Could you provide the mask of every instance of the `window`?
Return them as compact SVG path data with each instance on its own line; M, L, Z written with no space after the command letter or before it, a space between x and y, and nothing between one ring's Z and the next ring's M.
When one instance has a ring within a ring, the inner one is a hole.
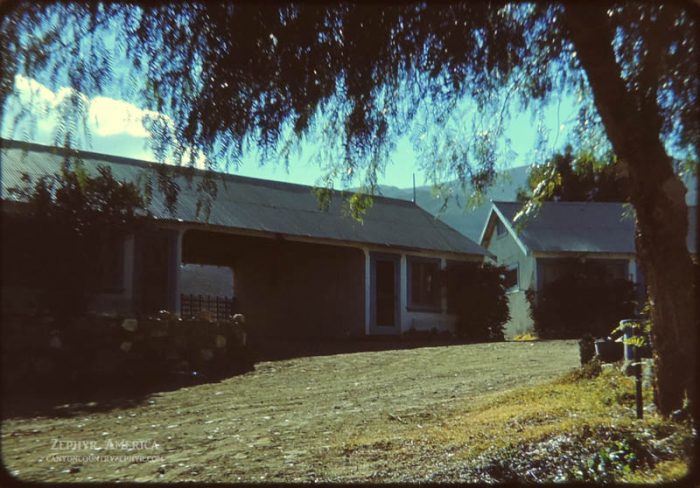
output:
M506 233L506 228L504 223L499 219L497 219L496 222L496 233L497 237L501 237L505 235Z
M437 259L413 258L409 258L408 263L408 278L409 282L408 293L408 306L414 309L433 310L440 310L441 290L439 281L440 261Z
M507 268L504 274L504 286L507 291L516 291L519 289L518 270L518 264Z
M599 276L607 280L628 279L628 260L583 258L541 258L537 259L538 289L544 286L569 275L588 274Z

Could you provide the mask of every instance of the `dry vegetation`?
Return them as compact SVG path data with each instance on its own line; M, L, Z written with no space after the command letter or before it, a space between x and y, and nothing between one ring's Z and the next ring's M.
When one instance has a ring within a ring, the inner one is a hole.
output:
M46 416L4 419L2 426L3 466L21 480L68 481L429 481L604 479L655 481L678 478L686 474L691 436L687 424L666 422L651 413L643 423L633 419L632 382L611 368L594 378L561 375L578 365L577 344L571 341L481 344L302 358L259 364L254 372L222 381L152 395L135 404L106 408L99 404L65 405ZM157 456L156 460L87 460L50 461L51 454L85 456L103 454ZM104 449L108 442L146 440L149 447L127 451ZM85 450L56 452L53 441L96 441Z

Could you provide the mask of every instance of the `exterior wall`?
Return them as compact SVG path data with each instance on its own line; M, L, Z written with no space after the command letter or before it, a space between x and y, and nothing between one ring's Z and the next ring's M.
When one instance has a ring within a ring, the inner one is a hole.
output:
M439 260L441 271L447 267L447 258L439 254L424 252L406 252L388 253L384 251L375 251L365 248L367 259L367 286L366 303L370 304L367 311L367 335L394 335L406 333L410 331L423 332L431 331L442 332L454 332L457 316L447 312L447 289L441 286L439 310L432 311L416 310L409 305L409 284L410 274L408 268L410 258L430 258ZM373 273L372 268L373 256L380 258L397 260L398 268L397 278L399 283L398 296L398 318L396 327L378 327L373 324L373 297L374 289L371 282ZM450 255L450 261L456 263L466 260ZM476 258L477 262L481 262L481 258Z
M210 233L199 231L187 231L183 238L183 262L230 266L234 271L236 311L245 314L250 333L263 341L267 338L336 337L365 335L365 257L361 249L304 243L278 239Z
M2 275L0 292L2 296L2 314L33 314L39 312L40 302L40 292L32 278L31 269L36 270L36 257L30 254L28 243L36 239L33 229L28 229L25 219L12 215L3 214L1 248L0 252ZM134 236L127 236L121 244L123 248L122 254L120 283L108 291L96 291L90 296L87 311L91 313L129 315L133 313L133 282Z
M506 338L533 331L534 327L529 303L526 297L526 290L538 290L542 286L538 263L544 260L556 258L584 257L591 260L621 260L627 262L627 278L636 283L640 283L642 279L633 255L609 253L532 253L528 256L509 231L500 236L496 235L493 220L488 227L487 237L487 249L496 256L497 264L508 267L518 266L518 289L508 292L509 307L511 316L505 327Z
M509 231L501 236L497 236L494 230L488 243L487 250L497 257L497 264L505 267L518 266L518 288L507 293L511 318L505 325L504 329L506 338L509 339L516 335L533 331L534 325L530 313L530 307L526 297L526 290L536 287L536 268L534 256L527 256Z
M506 339L511 339L515 336L527 333L532 333L534 330L534 323L531 316L531 308L526 296L526 291L523 290L515 292L510 292L507 294L510 313L511 317L505 326L504 331Z
M134 249L135 237L132 235L126 238L124 244L124 258L122 264L122 287L121 291L113 293L96 293L92 300L89 308L93 313L108 312L106 313L128 316L134 314L133 303L134 267L133 263L134 259Z
M441 294L441 310L438 312L428 312L411 310L408 305L408 289L409 285L408 280L408 257L436 257L425 253L413 253L409 254L402 254L400 264L401 273L400 288L400 327L402 334L412 329L418 331L429 331L435 328L438 332L447 331L453 331L457 317L447 313L447 300L444 287L442 287ZM445 269L446 263L446 258L441 258L441 269Z
M550 261L575 258L593 262L599 262L603 264L607 262L623 266L624 274L623 278L627 279L636 284L641 283L641 276L638 272L635 257L629 254L607 253L545 253L539 252L534 254L538 265L537 275L539 277L536 289L540 290L545 283L543 282L542 263Z
M236 311L245 314L253 329L258 329L261 337L305 336L312 338L405 333L412 329L419 331L452 331L457 317L446 312L446 293L442 290L440 312L413 311L408 307L407 257L440 257L442 269L446 266L446 258L432 253L410 252L387 252L386 248L335 246L269 238L196 231L187 231L183 243L183 262L229 266L233 269ZM372 259L374 255L394 256L398 261L398 327L373 327L372 322Z
M177 246L179 232L173 229L149 228L138 233L135 237L134 249L133 298L133 308L135 315L152 315L161 310L177 311L177 303L176 298L180 296L177 292L178 265Z
M388 333L399 334L411 331L454 331L455 316L447 313L446 290L441 290L441 306L439 311L422 311L410 309L408 305L409 277L407 266L409 257L440 258L441 268L445 268L447 259L464 260L464 256L438 253L395 250L379 246L359 248L349 244L320 244L287 239L194 230L177 223L160 223L142 230L125 240L120 285L108 293L95 293L89 308L90 312L133 316L150 315L162 310L179 311L179 295L183 292L181 263L227 266L234 270L234 311L245 314L252 329L261 337L338 337ZM371 329L370 306L373 299L370 287L371 266L370 255L378 252L397 256L397 326L391 331ZM3 282L3 296L29 295L26 300L8 300L17 304L31 301L31 291L18 286L10 291Z

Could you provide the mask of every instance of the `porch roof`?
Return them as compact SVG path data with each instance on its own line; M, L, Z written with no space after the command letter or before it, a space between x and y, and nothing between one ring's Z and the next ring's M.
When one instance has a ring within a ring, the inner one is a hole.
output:
M172 221L206 224L235 229L258 231L274 234L292 236L468 255L485 256L485 249L412 202L382 197L373 197L373 205L364 216L363 223L352 219L343 208L343 202L352 194L333 190L328 209L321 209L313 187L171 166L84 151L71 153L81 159L89 173L95 174L99 165L109 166L116 179L144 183L149 177L153 182L153 196L149 209L154 218ZM10 194L8 189L23 186L22 175L26 173L34 180L45 175L57 173L67 153L64 149L17 141L1 140L0 177L2 184L0 198L4 200L17 200L16 195ZM171 213L165 208L163 195L158 188L157 181L159 170L174 171L178 174L172 179L181 187L175 211ZM211 211L207 220L198 210L202 193L196 188L204 182L206 173L217 183L218 193L211 203ZM184 175L191 172L191 181Z

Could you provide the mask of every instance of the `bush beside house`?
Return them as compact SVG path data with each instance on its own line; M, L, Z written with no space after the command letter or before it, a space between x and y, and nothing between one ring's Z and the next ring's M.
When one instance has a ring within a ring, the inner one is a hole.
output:
M596 337L608 336L620 320L635 317L636 304L634 284L626 279L611 279L605 272L604 268L592 261L577 264L570 272L547 284L538 292L528 292L528 299L530 303L535 330L541 339L570 339L579 338L586 334L590 334Z
M510 314L504 284L504 268L487 264L481 265L448 267L445 273L446 285L448 292L448 311L457 315L456 332L459 337L471 340L504 340L504 325L510 318Z

